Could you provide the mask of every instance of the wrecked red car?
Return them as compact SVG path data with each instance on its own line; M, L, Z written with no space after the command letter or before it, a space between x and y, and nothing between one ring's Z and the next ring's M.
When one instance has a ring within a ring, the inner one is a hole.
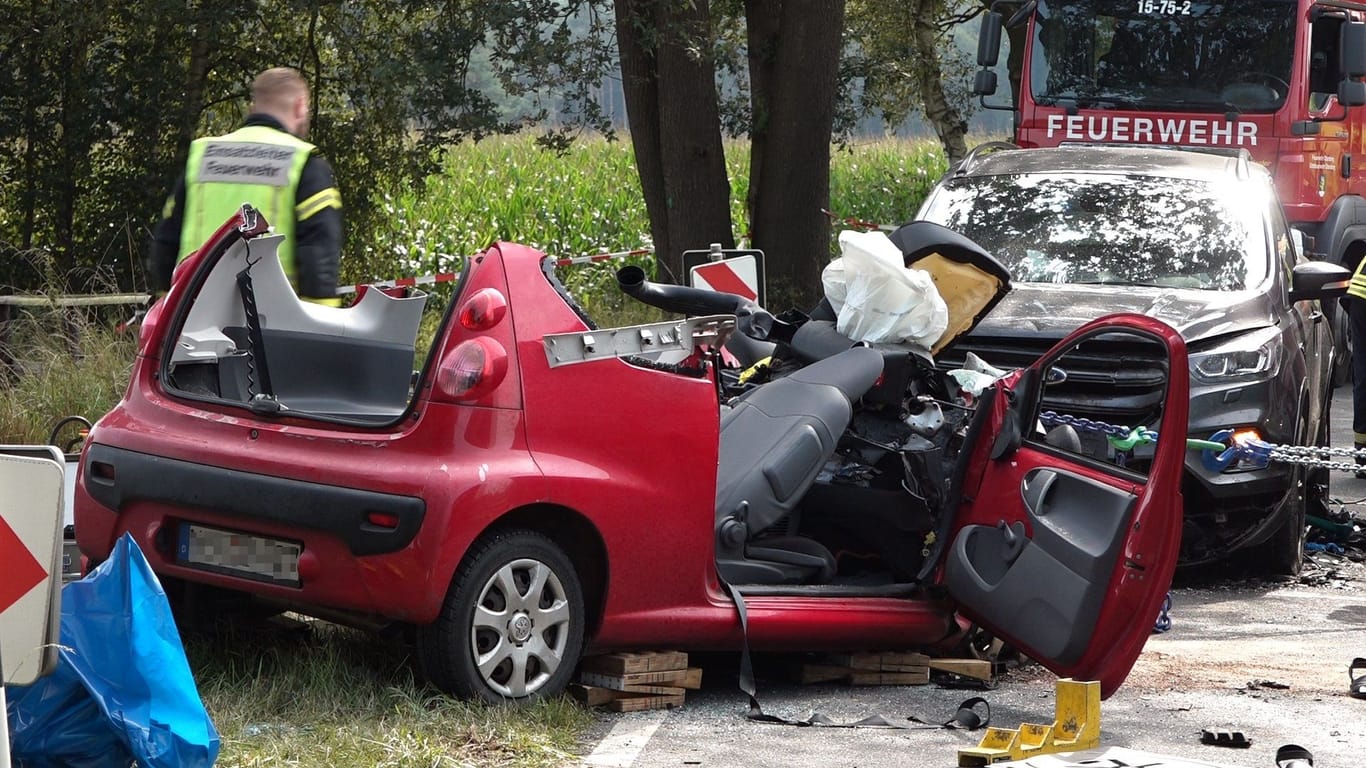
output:
M296 300L274 254L279 240L246 208L178 269L170 293L148 313L128 393L92 430L84 446L75 499L76 533L84 555L100 561L123 532L131 532L162 579L325 617L412 623L426 676L447 692L497 701L549 696L564 688L584 652L647 648L811 650L891 650L939 645L971 620L1064 676L1100 681L1106 697L1120 686L1148 636L1175 567L1180 536L1183 441L1157 440L1154 459L1141 471L1091 459L1037 421L1042 391L1103 336L1108 350L1119 340L1166 364L1166 406L1153 433L1185 435L1188 378L1185 345L1169 326L1139 315L1115 315L1087 324L1035 362L972 392L918 347L854 344L824 321L737 306L736 314L698 312L714 305L625 274L634 293L703 317L623 329L597 329L564 289L544 253L503 242L469 259L424 360L414 365L425 296L368 291L349 308L324 307ZM966 331L1009 286L1008 275L971 244L931 224L905 253L946 289L951 329ZM741 375L723 363L722 349L772 358L763 375Z

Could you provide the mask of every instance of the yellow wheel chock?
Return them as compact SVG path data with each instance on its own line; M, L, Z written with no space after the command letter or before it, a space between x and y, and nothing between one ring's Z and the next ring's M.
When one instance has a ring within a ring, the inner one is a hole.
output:
M977 747L959 750L958 767L963 768L988 765L1014 760L1023 760L1040 754L1076 751L1100 746L1100 683L1096 681L1077 681L1065 678L1056 682L1055 721L1050 725L1023 723L1016 729L989 727Z

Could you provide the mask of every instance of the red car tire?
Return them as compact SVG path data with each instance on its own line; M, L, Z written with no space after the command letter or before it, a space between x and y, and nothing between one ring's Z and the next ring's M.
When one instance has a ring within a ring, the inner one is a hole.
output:
M559 694L571 680L582 653L586 620L582 588L577 572L563 550L543 534L521 529L500 531L475 543L458 570L436 622L418 630L418 655L428 679L440 689L457 696L475 697L494 703L530 701Z

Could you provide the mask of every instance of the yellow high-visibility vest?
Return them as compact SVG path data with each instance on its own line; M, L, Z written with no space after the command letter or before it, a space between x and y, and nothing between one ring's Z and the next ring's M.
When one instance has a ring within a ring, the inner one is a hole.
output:
M293 284L297 285L294 246L297 186L304 166L315 146L284 131L265 126L251 125L222 136L201 138L191 143L185 177L185 210L183 214L179 254L181 261L199 248L244 202L261 211L276 232L286 235L278 251L283 270Z

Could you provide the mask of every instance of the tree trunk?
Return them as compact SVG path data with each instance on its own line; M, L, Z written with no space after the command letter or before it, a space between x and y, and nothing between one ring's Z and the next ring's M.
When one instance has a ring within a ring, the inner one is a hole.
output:
M769 130L772 108L769 100L772 94L782 0L750 0L746 6L748 71L750 80L751 106L750 142L751 146L750 177L745 207L751 238L753 230L758 196L763 175L763 162L767 153Z
M48 91L43 85L42 57L45 49L45 36L35 28L24 32L30 41L25 52L24 99L25 104L23 121L24 155L22 177L23 191L20 196L21 220L20 241L22 250L29 251L34 244L40 182L39 178L40 148L46 140L39 128L39 99ZM30 18L35 19L35 25L49 23L39 8L39 3L34 0L30 4Z
M76 258L75 249L76 206L89 163L89 152L94 143L92 122L89 116L90 83L87 78L90 41L88 34L90 22L85 19L69 18L63 23L68 31L65 37L67 44L59 57L61 80L57 119L60 126L60 137L57 148L58 167L66 170L65 175L54 180L56 210L53 224L54 246L55 273L65 281L67 290L74 290Z
M189 65L185 76L184 100L181 105L182 109L177 125L177 134L175 144L178 148L176 167L183 168L190 142L196 137L201 112L204 107L206 86L209 73L210 46L215 34L215 10L198 1L191 11L194 21L190 47Z
M649 26L653 21L655 0L614 0L615 20L622 77L623 100L639 179L651 227L651 236L657 248L667 241L667 224L662 163L659 147L658 92L653 53L646 48L645 40ZM657 259L662 263L665 251L657 249Z
M684 4L651 0L615 0L617 31L629 128L658 262L682 283L681 255L685 249L703 249L713 242L732 248L734 243L729 210L729 189L719 125L719 113L710 46L709 7L705 0Z
M950 165L962 159L967 153L966 143L967 122L959 109L950 102L943 88L942 68L937 43L937 21L942 3L938 0L915 0L911 36L913 58L920 63L915 69L918 89L926 118L935 129Z
M810 307L821 295L820 275L830 256L830 223L821 211L829 208L830 141L833 124L844 11L844 0L804 2L793 0L746 0L749 34L759 33L765 36L748 41L752 54L751 73L756 125L760 140L752 149L750 183L753 210L751 222L754 244L766 254L768 305L781 310L789 306Z

